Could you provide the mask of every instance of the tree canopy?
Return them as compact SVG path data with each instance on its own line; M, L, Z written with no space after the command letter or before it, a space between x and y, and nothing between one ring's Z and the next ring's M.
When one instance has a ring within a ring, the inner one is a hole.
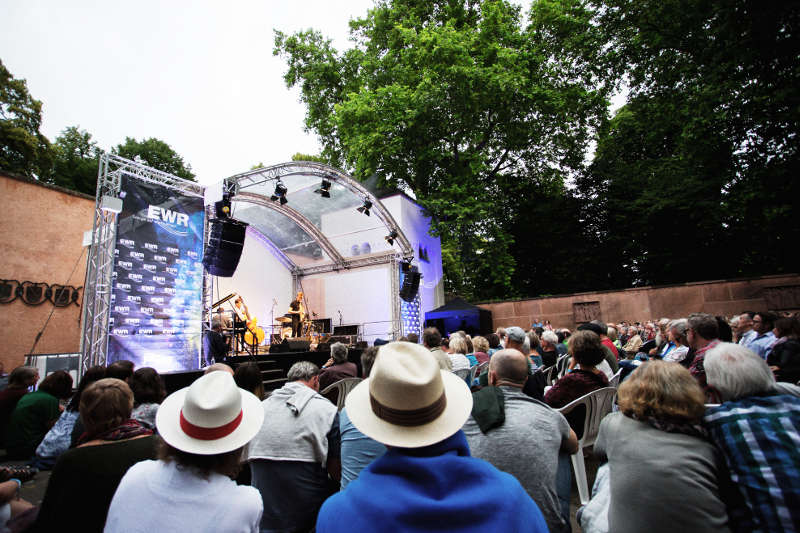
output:
M28 177L37 177L47 174L52 163L52 158L49 141L40 131L42 116L42 103L29 94L25 80L14 78L0 60L0 167L6 171Z
M457 2L379 1L364 18L351 21L350 28L355 47L340 53L320 34L312 30L289 35L276 31L275 53L285 58L289 67L284 79L289 86L299 86L307 108L306 127L318 133L323 144L323 156L351 171L360 180L377 173L385 184L409 188L432 217L434 230L442 239L449 288L474 299L514 293L511 278L516 260L507 225L520 195L552 182L560 187L565 177L582 167L585 148L605 112L607 86L596 82L586 54L554 56L544 47L553 42L566 47L557 29L558 10L549 5L533 12L531 25L520 24L520 8L508 2L496 0ZM588 25L589 15L577 8L570 11L575 18Z
M125 142L113 148L112 153L131 160L141 158L142 162L151 167L174 175L184 179L195 181L195 176L190 165L185 163L182 157L165 142L155 138L150 138L139 141L130 137L126 137Z
M98 172L98 161L101 151L88 132L74 125L63 130L53 145L53 166L50 175L45 181L93 196L95 195Z

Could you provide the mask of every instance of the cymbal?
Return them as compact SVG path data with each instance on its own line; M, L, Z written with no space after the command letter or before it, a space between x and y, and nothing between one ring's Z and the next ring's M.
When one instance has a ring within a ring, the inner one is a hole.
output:
M291 318L290 318L283 316L279 316L281 317L277 317L274 319L278 322L285 323L289 323L292 321Z

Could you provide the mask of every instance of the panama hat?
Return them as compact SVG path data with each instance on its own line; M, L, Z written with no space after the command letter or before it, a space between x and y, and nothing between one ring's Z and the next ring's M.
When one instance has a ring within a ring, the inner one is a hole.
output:
M469 417L472 407L472 395L464 380L451 372L440 369L437 361L429 350L419 345L406 342L392 342L380 348L369 377L357 385L346 398L345 405L348 416L357 429L372 439L390 446L409 448L417 448L440 442L458 431Z
M211 455L224 453L238 449L249 442L261 429L264 416L264 410L258 398L250 392L238 388L232 376L226 372L213 372L199 378L188 387L177 391L166 398L160 406L156 416L156 426L160 435L170 446L185 452L201 455Z

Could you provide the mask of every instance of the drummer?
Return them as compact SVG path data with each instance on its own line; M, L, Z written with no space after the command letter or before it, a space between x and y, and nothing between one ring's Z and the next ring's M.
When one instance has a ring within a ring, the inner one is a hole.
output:
M303 291L298 291L296 298L291 303L288 313L291 317L292 321L292 337L299 337L301 332L302 327L301 326L304 319L305 321L306 310L303 301Z

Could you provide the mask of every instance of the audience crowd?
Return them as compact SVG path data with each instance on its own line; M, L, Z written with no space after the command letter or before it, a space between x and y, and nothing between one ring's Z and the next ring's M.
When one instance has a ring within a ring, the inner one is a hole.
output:
M759 310L727 318L703 313L647 321L587 322L572 331L535 319L527 330L514 325L478 335L429 329L396 342L378 341L350 361L347 347L335 342L324 366L301 360L289 369L284 386L266 393L258 363L213 364L190 386L168 395L162 377L152 368L135 368L128 360L86 370L74 391L71 375L61 370L40 378L37 368L19 366L0 385L0 435L7 459L28 464L0 466L0 531L54 531L68 523L80 530L117 532L194 531L493 531L570 532L573 517L590 532L800 531L800 319ZM594 428L593 453L601 462L588 503L570 517L571 455L580 452L589 417L581 398L613 392L613 407ZM43 501L38 507L18 498L19 487L39 471L52 469ZM357 383L337 406L339 392L320 394L343 378Z

